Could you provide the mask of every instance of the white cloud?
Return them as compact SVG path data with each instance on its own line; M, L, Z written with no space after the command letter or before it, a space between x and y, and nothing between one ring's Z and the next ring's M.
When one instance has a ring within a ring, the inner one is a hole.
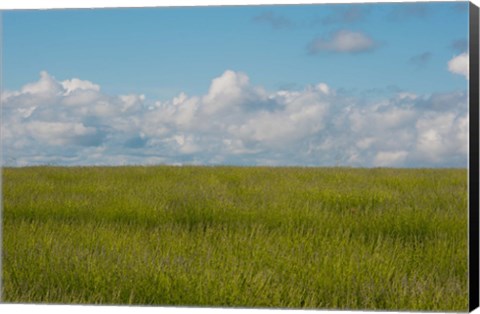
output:
M183 134L179 134L181 135L176 135L173 137L174 139L178 145L178 151L183 154L192 154L198 152L201 148L196 144L194 136L190 135L186 136Z
M323 93L327 95L331 94L330 93L330 89L329 86L325 83L318 83L320 84L316 85L316 88Z
M331 34L327 37L320 37L315 39L309 44L308 49L310 53L314 54L325 51L329 52L350 53L357 53L369 51L377 47L377 43L369 36L361 32L358 32L346 30L341 30Z
M348 115L351 129L354 131L359 132L366 130L370 133L374 134L382 131L385 134L393 130L403 129L412 123L417 117L418 112L415 111L409 108L400 108L389 103L381 106L375 105L364 107L358 106L357 108L353 108Z
M87 90L100 91L100 86L92 83L93 82L88 81L84 81L76 78L69 80L62 81L61 84L65 90L65 95L67 95L74 91L79 90Z
M121 112L132 112L140 110L142 105L145 100L145 96L143 95L139 95L131 94L129 95L123 95L119 96L119 97L122 102Z
M83 106L91 103L95 103L99 100L101 95L98 91L94 90L76 89L78 90L73 90L67 91L62 99L62 103L68 106Z
M405 160L408 154L408 152L404 151L392 151L394 152L386 151L381 151L376 154L374 161L374 165L377 166L381 167L392 166L397 166L402 164Z
M210 114L229 107L232 108L242 103L248 95L249 79L245 74L227 70L220 77L213 79L207 95L203 97L203 101L205 104L204 110Z
M4 119L1 128L5 161L16 160L16 165L43 163L74 164L139 164L157 162L172 164L208 164L223 163L234 164L390 166L466 166L468 151L468 124L467 97L465 92L448 93L425 96L405 92L394 94L390 97L368 102L334 89L323 82L307 86L303 90L268 92L261 87L252 84L247 74L228 70L212 81L210 87L204 95L191 96L181 93L169 100L151 100L138 94L112 96L104 94L97 84L75 78L61 82L43 71L38 81L26 85L21 89L2 94Z
M281 147L305 137L314 135L325 127L325 119L329 106L324 94L328 94L330 88L325 84L320 84L313 89L309 87L302 92L295 92L291 93L283 91L269 98L274 99L275 103L273 110L259 110L251 114L247 114L243 123L239 123L229 126L229 133L233 136L237 136L244 142L255 143L275 147Z
M468 115L458 115L453 112L438 112L428 114L418 120L416 124L416 128L418 133L416 145L417 151L424 158L431 162L440 162L447 157L453 158L457 155L467 155L468 151Z
M95 135L96 131L95 127L85 127L82 123L52 122L34 121L25 125L28 133L34 140L45 143L48 145L64 145L73 143L77 144L81 144L84 138Z
M21 92L23 94L30 94L39 95L54 96L62 93L62 85L58 82L51 76L45 71L40 72L40 80L36 82L28 84L22 87Z
M375 142L375 138L373 137L364 137L366 138L361 138L356 144L357 147L363 150L370 148Z
M418 95L414 94L415 93L404 92L400 92L396 94L398 99L398 100L402 101L403 100L414 100L418 98Z
M249 78L246 74L239 72L235 72L231 70L227 70L219 77L213 79L209 89L208 94L203 97L203 110L208 114L214 114L224 110L229 110L234 112L238 110L239 106L253 104L257 102L265 101L267 96L261 87L254 87L250 85Z
M453 73L465 76L466 79L469 79L469 54L467 53L463 53L451 59L448 63L448 70Z

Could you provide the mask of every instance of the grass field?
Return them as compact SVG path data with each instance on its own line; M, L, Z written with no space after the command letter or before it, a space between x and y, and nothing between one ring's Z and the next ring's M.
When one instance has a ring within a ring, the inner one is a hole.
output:
M3 302L10 302L221 306L303 308L467 311L468 306L467 229L467 171L463 169L369 169L323 168L162 167L40 167L3 169Z

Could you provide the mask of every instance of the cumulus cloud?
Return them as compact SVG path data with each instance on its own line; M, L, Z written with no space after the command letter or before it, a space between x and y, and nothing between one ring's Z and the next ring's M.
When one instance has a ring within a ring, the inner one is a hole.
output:
M430 113L420 118L416 123L417 135L416 146L417 152L425 159L431 162L438 162L447 156L453 158L467 154L468 150L468 114L457 115L453 112L437 112Z
M283 165L393 167L424 166L466 166L468 151L468 123L467 96L465 92L446 93L424 96L406 92L396 93L382 99L371 101L345 94L323 82L306 86L302 89L269 92L260 86L253 85L246 73L229 70L212 79L209 89L202 95L190 96L183 92L169 100L148 99L142 94L110 95L103 94L99 85L75 78L60 82L46 72L42 72L38 81L27 84L17 91L2 93L3 122L1 126L4 160L8 165L57 164L66 165L79 164L83 165L102 164L116 165L131 164L196 164Z
M223 110L236 111L240 109L239 107L251 104L260 103L264 102L266 99L266 94L261 88L251 86L248 76L244 73L227 70L220 77L213 79L209 89L208 94L203 97L204 106L202 107L207 114L213 114Z
M448 63L448 70L453 73L456 74L463 75L467 80L469 77L469 54L467 53L463 53L451 59Z
M322 52L352 53L358 53L370 51L376 48L378 45L372 38L364 33L346 30L342 30L335 32L326 37L319 37L310 42L307 48L310 54L315 54Z
M79 90L88 90L97 91L97 93L100 89L99 85L94 84L91 82L87 81L83 81L79 79L75 78L69 80L62 81L61 84L65 91L65 95L67 95L74 91Z
M28 147L30 142L32 148L43 145L48 146L75 150L77 146L99 146L105 141L109 130L114 130L123 123L127 123L128 117L121 118L122 108L132 104L126 99L121 97L110 97L102 94L98 85L77 79L58 81L53 77L43 70L38 81L26 85L19 91L10 93L4 97L3 107L4 119L1 131L10 130L2 134L2 138L7 144L18 139ZM117 121L121 122L116 126Z
M52 97L59 94L63 92L62 85L58 82L45 71L40 72L40 79L36 82L24 85L21 90L21 94L27 94L40 96L41 95L50 96Z
M52 145L59 146L68 144L89 145L95 145L95 136L97 132L96 128L92 127L86 127L84 124L75 122L55 122L33 121L25 125L28 136L37 141L42 142L48 145Z

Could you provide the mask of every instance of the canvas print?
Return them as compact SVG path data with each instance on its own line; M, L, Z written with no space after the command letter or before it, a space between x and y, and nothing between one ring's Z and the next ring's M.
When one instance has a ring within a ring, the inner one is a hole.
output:
M396 3L180 7L53 10L13 10L1 12L3 25L2 104L2 303L98 304L214 307L377 310L467 312L468 295L469 2Z

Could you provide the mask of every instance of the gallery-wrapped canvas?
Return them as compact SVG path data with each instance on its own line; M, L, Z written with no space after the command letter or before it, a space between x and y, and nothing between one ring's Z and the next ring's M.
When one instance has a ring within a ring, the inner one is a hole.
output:
M1 298L3 303L123 305L193 307L466 312L478 308L478 218L478 105L478 7L469 2L368 3L165 7L2 11L2 88L1 92L2 224Z

